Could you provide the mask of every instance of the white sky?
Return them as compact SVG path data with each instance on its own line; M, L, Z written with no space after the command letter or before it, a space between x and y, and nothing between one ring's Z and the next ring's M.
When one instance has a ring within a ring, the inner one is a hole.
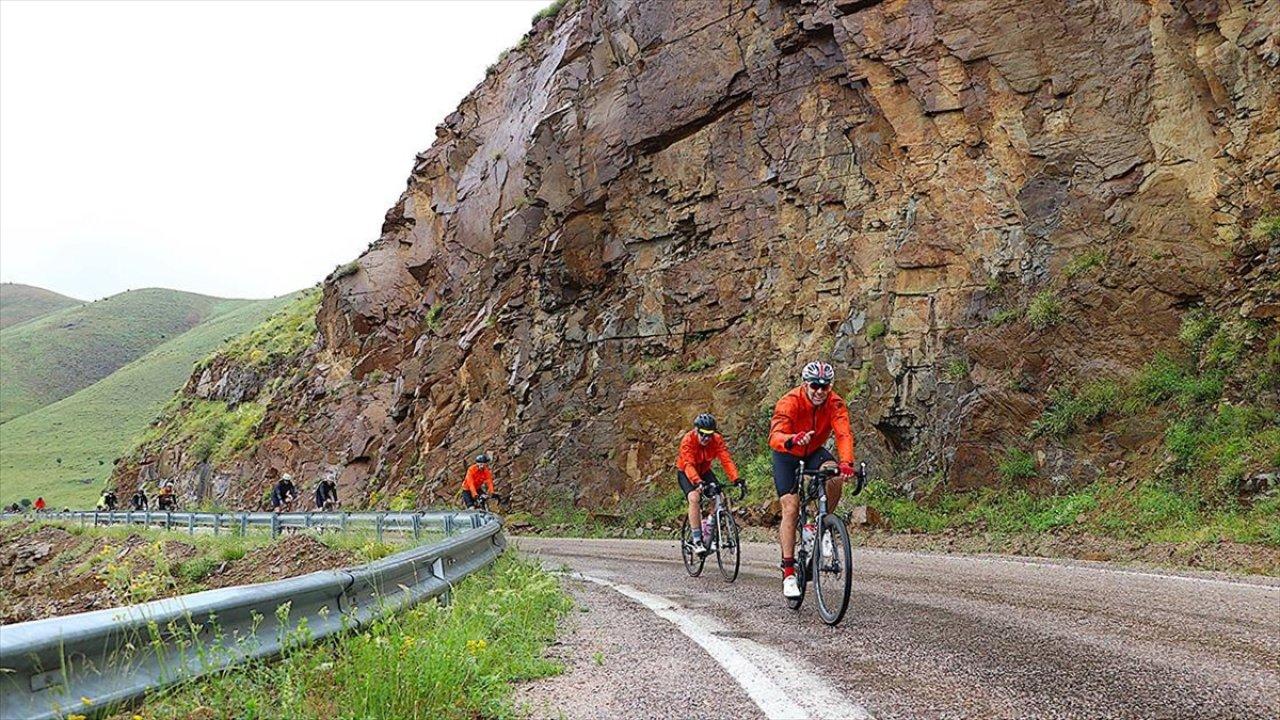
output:
M337 265L354 259L379 233L384 213L401 194L417 153L433 143L435 127L482 78L487 67L530 28L532 15L551 0L444 2L93 2L0 2L0 279L44 287L82 299L94 299L132 288L160 286L230 297L267 297L315 284Z

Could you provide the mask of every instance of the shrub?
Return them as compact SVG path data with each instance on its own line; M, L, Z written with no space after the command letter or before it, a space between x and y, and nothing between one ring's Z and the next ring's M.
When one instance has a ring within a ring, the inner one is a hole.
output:
M533 16L532 21L535 24L544 19L556 17L566 4L567 0L553 0L555 1L540 10Z
M1250 235L1255 241L1263 243L1275 243L1280 242L1280 214L1262 215L1257 219L1251 229Z
M1022 314L1020 309L1011 307L1009 308L1002 308L996 311L991 317L990 322L993 326L998 326L1013 322L1020 318Z
M1040 418L1033 423L1031 437L1047 435L1059 438L1066 437L1090 423L1100 419L1116 406L1121 394L1121 388L1112 380L1102 380L1087 384L1076 390L1059 389L1051 393L1049 405Z
M1026 316L1029 323L1035 330L1042 330L1060 322L1062 318L1062 310L1060 301L1049 290L1045 290L1033 297L1027 308Z
M1106 261L1106 254L1100 249L1095 248L1084 252L1076 256L1068 262L1064 269L1064 273L1068 279L1073 278L1092 268L1100 266Z
M1019 448L1010 448L998 462L998 472L1004 481L1009 482L1033 478L1037 476L1036 460L1033 455Z
M966 359L957 357L949 360L944 367L943 372L945 378L952 382L958 382L968 376L970 369Z
M1217 331L1219 324L1218 318L1203 308L1198 308L1191 311L1184 317L1179 330L1179 339L1186 345L1194 350L1199 350L1208 339Z
M866 334L868 341L874 341L884 336L887 332L887 325L881 320L872 321L867 327Z
M717 362L717 358L713 356L708 356L692 360L685 368L686 372L699 372L714 366Z
M345 264L337 266L331 275L331 280L335 280L347 277L353 275L359 271L360 267L358 261L352 261Z

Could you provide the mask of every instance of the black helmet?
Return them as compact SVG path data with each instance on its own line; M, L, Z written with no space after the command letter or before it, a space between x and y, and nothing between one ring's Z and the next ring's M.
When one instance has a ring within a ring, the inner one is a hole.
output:
M475 458L475 462L484 464L490 462L490 457L486 454L483 453Z
M694 422L694 426L700 434L708 435L713 434L717 428L715 417L708 413L698 415Z

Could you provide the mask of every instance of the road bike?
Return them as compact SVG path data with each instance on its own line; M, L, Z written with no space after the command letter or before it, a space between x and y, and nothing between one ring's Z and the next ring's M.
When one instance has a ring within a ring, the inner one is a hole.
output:
M489 503L491 499L497 503L500 509L505 511L509 506L509 499L505 496L495 493L490 494L485 492L482 492L475 496L472 508L465 508L464 502L464 509L485 512L490 512Z
M850 599L852 572L850 535L844 519L828 511L826 485L828 479L839 473L835 467L825 466L812 470L806 469L802 460L795 471L800 495L799 511L796 526L795 572L801 595L786 600L792 609L798 610L803 603L808 582L813 581L820 618L829 625L837 625L846 613ZM852 497L861 493L866 484L866 468L863 462L855 474L856 485L852 492L845 493L845 497Z
M704 554L693 550L693 537L687 512L684 517L681 532L681 550L684 566L689 575L695 577L701 574L707 554L714 551L719 570L727 583L736 580L740 567L740 546L738 526L732 512L731 500L716 480L706 480L701 483L701 502L714 500L714 506L703 520L703 539L708 552ZM746 492L746 482L738 482L738 500L744 499Z

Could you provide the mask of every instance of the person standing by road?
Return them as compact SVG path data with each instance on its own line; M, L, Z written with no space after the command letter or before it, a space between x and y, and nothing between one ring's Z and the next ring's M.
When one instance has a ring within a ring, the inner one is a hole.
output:
M700 504L703 482L719 482L712 470L712 461L718 459L730 483L736 485L739 481L739 474L722 436L718 433L716 420L711 414L703 413L695 419L693 429L684 435L680 444L677 465L677 480L688 502L688 514L693 540L693 551L704 556L709 551L703 541Z
M835 433L839 475L830 479L826 488L830 512L835 512L841 496L844 480L854 475L854 442L845 401L833 391L834 368L826 362L815 361L807 364L802 371L802 384L788 391L776 404L770 427L769 443L772 450L772 473L782 509L782 517L779 531L783 574L783 595L789 598L799 597L801 593L795 574L796 523L799 511L799 502L796 472L801 460L808 469L836 463L837 459L823 445ZM830 554L829 537L824 533L824 554Z

